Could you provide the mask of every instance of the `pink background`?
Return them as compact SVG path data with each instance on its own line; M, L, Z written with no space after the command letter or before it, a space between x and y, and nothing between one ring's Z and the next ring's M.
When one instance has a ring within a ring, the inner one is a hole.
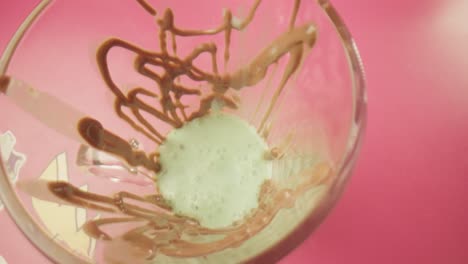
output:
M468 263L468 194L465 190L468 186L468 157L464 155L468 150L468 52L468 0L418 0L412 1L334 0L335 5L344 18L356 39L366 68L369 94L369 122L365 143L354 175L342 199L318 231L291 255L284 259L281 263L318 263L322 264L357 263L363 264L372 263L442 263L459 264ZM49 263L46 259L28 243L5 213L0 213L0 254L10 263ZM0 49L4 48L7 41L38 0L7 1L0 0Z

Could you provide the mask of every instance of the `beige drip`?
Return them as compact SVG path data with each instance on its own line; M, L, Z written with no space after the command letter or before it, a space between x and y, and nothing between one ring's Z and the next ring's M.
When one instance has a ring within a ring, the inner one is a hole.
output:
M226 91L231 88L236 90L256 85L264 79L270 67L278 62L284 55L289 54L289 60L279 86L276 90L258 129L263 130L279 97L288 81L298 68L305 56L304 50L313 46L316 39L316 32L313 23L295 27L296 16L300 7L300 0L296 0L288 31L282 34L248 64L232 73L219 73L217 58L217 46L213 43L205 43L198 46L186 57L178 57L176 41L178 37L225 34L224 69L226 70L230 55L231 37L233 30L243 30L251 23L262 0L256 0L246 18L239 23L233 23L233 16L230 10L225 12L222 25L214 29L204 30L189 30L181 29L176 26L173 11L169 8L163 13L162 18L157 20L159 27L160 52L154 52L143 49L123 40L114 38L103 43L97 54L98 65L104 81L116 97L115 108L117 115L130 124L133 128L159 144L165 141L164 135L146 119L142 113L148 114L176 129L196 118L206 115L210 111L211 105L215 100L222 101L226 107L236 108L236 99L225 95ZM313 187L328 181L331 168L326 164L322 164L313 169L302 172L302 183L294 189L279 189L272 180L266 181L262 186L259 198L259 207L242 221L229 228L217 229L208 229L201 226L196 220L173 214L171 209L160 195L143 197L131 193L121 192L112 197L82 191L68 183L60 182L48 183L48 190L64 202L77 206L98 211L122 215L122 217L97 219L89 221L84 228L87 234L94 238L107 241L115 256L123 258L130 246L140 248L141 255L131 257L144 259L151 258L158 254L176 257L197 257L239 246L246 240L264 229L281 209L293 207L296 199ZM82 138L92 146L120 157L133 166L142 166L156 173L160 170L157 152L149 155L132 149L126 141L104 129L98 121L86 117L77 125ZM159 89L158 93L138 86L124 95L112 79L107 61L108 52L117 46L136 53L135 71L153 80ZM211 94L201 99L199 109L190 114L186 112L186 106L181 103L182 96L202 96L199 89L180 85L178 79L182 75L198 82L208 82L211 87ZM132 223L140 225L120 236L113 237L101 229L104 226L119 223ZM211 54L211 71L204 71L193 64L194 60L203 53ZM194 243L188 239L210 235L223 235L221 239L208 243ZM150 14L156 17L157 11L144 0L136 0ZM142 96L157 98L160 107L155 107L143 101ZM163 69L165 74L158 74L147 66L155 66ZM167 44L168 33L172 42L172 54L168 51ZM275 149L270 158L278 158L281 154L281 150ZM130 110L137 122L124 112L124 108Z

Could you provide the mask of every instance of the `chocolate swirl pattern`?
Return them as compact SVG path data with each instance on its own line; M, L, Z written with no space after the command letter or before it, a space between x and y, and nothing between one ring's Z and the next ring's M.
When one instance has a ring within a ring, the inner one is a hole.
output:
M160 14L145 0L136 0L145 11L156 18L160 51L150 51L122 39L113 38L102 43L97 52L97 63L105 84L115 96L114 110L116 114L133 128L159 145L165 142L165 134L146 118L150 116L174 129L179 129L189 122L210 113L213 103L218 103L224 107L237 108L237 98L228 95L227 90L236 91L255 86L265 80L270 67L283 59L287 61L281 80L276 89L258 128L259 132L264 134L273 110L286 85L299 69L309 50L314 46L317 35L315 26L312 22L296 26L296 18L301 4L301 0L295 0L288 30L281 34L248 63L233 71L227 71L231 55L231 44L234 32L246 29L254 19L262 0L256 0L243 20L236 20L229 8L224 14L223 20L218 27L210 29L186 29L177 25L176 16L170 8ZM274 218L280 210L293 207L296 199L315 186L325 184L329 181L332 170L328 164L324 163L299 172L299 184L294 188L282 189L272 180L265 181L261 188L258 200L259 207L243 219L226 228L212 229L204 227L195 219L175 214L161 195L142 196L127 192L122 192L109 196L83 191L66 182L39 182L28 189L36 196L48 200L115 215L111 217L88 221L83 230L90 236L105 242L107 250L106 258L109 263L125 263L126 259L133 263L152 259L159 254L180 258L199 257L239 246L246 240L262 231ZM97 120L91 117L85 117L77 125L77 130L82 139L91 147L120 158L132 167L145 169L156 175L161 169L157 152L147 154L133 148L129 142L108 130ZM133 70L154 82L156 88L135 87L127 92L123 93L111 76L108 58L110 51L117 48L127 50L135 54ZM219 70L218 47L214 42L201 43L185 56L178 54L177 41L182 38L201 36L212 36L224 33L223 73ZM185 85L180 81L180 77L209 84L209 94L203 96L199 88ZM113 235L104 229L108 226L123 223L135 226L123 234ZM206 53L211 57L211 69L201 69L194 64L195 59ZM197 109L188 112L188 106L183 104L183 97L198 96L199 104ZM264 155L268 159L281 159L283 149L273 148L271 155ZM8 88L8 77L1 77L0 90ZM148 103L143 98L154 100L155 104ZM154 71L154 66L162 71Z

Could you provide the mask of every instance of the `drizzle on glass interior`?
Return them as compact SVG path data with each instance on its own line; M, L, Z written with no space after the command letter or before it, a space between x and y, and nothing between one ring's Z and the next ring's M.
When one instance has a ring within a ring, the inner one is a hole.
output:
M177 25L175 13L169 8L160 14L145 0L137 0L147 13L156 18L160 51L147 50L128 41L116 38L107 39L97 50L97 63L104 82L115 96L114 110L118 116L136 130L159 145L165 141L165 136L158 127L147 119L148 115L175 129L181 128L186 123L209 114L214 102L229 108L237 108L237 99L227 94L228 90L236 91L257 85L264 80L271 66L283 59L288 60L284 71L258 127L258 132L263 135L267 132L267 123L283 90L294 74L300 69L300 65L316 41L316 28L312 22L296 26L296 18L302 1L295 0L288 30L282 33L247 64L231 72L219 70L218 47L214 42L200 43L190 54L179 55L177 51L177 40L191 37L224 34L223 61L225 70L231 57L230 49L233 32L245 30L254 19L262 0L256 0L243 20L235 20L230 9L225 11L222 23L218 27L210 29L185 29ZM162 196L158 194L143 196L127 192L122 192L109 196L83 191L67 182L48 182L44 188L63 203L112 214L116 217L89 220L83 228L88 235L96 239L106 241L116 256L123 255L130 246L138 248L139 255L131 256L149 260L160 254L175 257L198 257L241 245L246 240L264 229L281 209L293 207L296 199L310 189L327 181L331 169L327 163L300 171L301 183L293 189L279 188L272 179L265 181L261 187L257 209L240 221L227 228L211 229L201 226L196 219L174 214ZM87 116L78 122L77 130L82 139L91 147L120 158L131 168L141 168L155 176L161 169L158 152L146 153L137 149L116 133L108 130L97 120ZM109 69L108 53L115 48L126 49L135 54L134 67L136 72L154 81L156 90L137 86L124 94L113 79ZM136 227L114 237L104 230L106 226L121 223L134 223ZM180 80L181 76L192 81L208 83L210 90L209 95L202 95L200 89L184 85ZM211 59L211 69L201 69L193 63L201 54L208 54ZM188 111L182 100L185 96L199 96L199 105L196 110ZM10 80L6 75L0 78L0 91L5 94ZM281 149L273 148L266 158L281 159ZM142 98L153 98L156 103L150 104ZM204 243L202 237L216 236ZM154 71L154 67L162 69L162 73Z

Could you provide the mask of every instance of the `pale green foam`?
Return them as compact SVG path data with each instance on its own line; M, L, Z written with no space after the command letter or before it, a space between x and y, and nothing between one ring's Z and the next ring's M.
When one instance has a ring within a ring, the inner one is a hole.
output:
M272 162L263 158L269 147L258 134L256 129L243 120L235 116L222 113L213 113L206 116L193 120L180 129L173 130L160 148L160 161L163 169L158 176L158 183L160 191L173 207L176 213L198 219L203 226L214 228L230 226L234 221L241 220L245 215L258 206L258 196L262 183L272 175Z

